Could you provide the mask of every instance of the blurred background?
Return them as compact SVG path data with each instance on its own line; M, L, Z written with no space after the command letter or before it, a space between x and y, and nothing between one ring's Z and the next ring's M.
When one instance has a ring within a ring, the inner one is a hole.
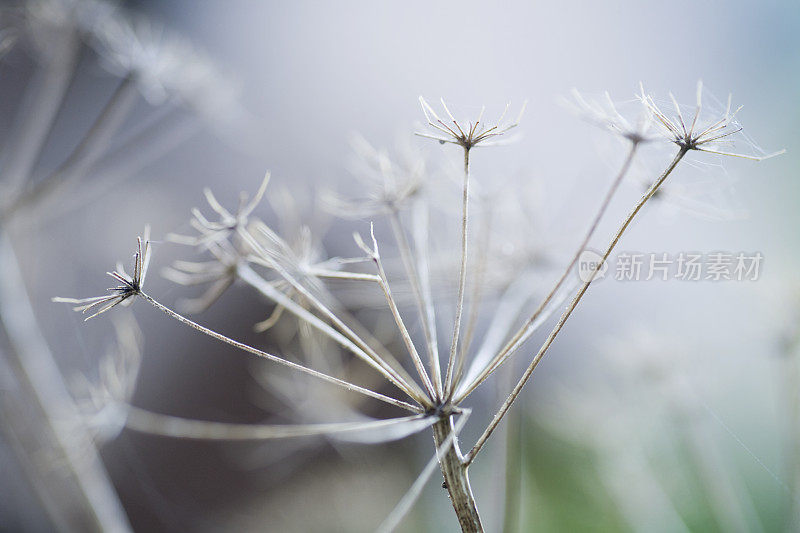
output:
M620 250L648 253L760 252L764 258L757 281L597 281L530 382L498 437L471 470L476 497L489 531L794 531L800 514L800 418L798 414L800 285L797 140L800 136L800 5L790 2L588 2L343 2L147 1L95 4L74 20L76 0L2 3L0 83L0 197L3 237L1 299L4 326L2 379L3 429L0 445L0 528L10 531L82 530L87 526L65 462L50 450L59 430L36 428L61 390L73 397L75 376L96 377L99 361L117 343L110 314L90 321L49 300L54 296L92 296L106 288L104 272L119 260L127 262L145 223L156 241L148 292L169 305L200 293L158 275L173 259L194 257L190 249L164 242L168 232L189 233L190 208L204 205L202 189L210 186L225 205L236 205L240 191L255 191L266 170L272 171L271 196L256 213L269 224L287 224L289 211L313 227L328 256L353 256L352 231L367 232L368 221L336 221L317 205L322 193L359 194L352 170L354 133L380 148L410 147L452 201L450 219L432 237L445 249L458 250L458 182L449 178L459 163L459 150L414 136L423 118L417 97L446 100L470 118L485 104L487 116L497 117L510 100L513 114L526 99L528 107L513 144L474 152L473 173L477 189L488 191L491 210L521 215L499 219L496 241L544 257L543 281L565 266L626 152L623 144L583 122L558 102L574 89L630 103L642 84L649 93L693 105L698 78L722 102L731 91L746 131L768 152L786 148L787 154L763 162L695 156L671 176L664 196L647 207L620 244ZM258 444L206 444L125 432L70 460L102 469L109 513L122 512L135 531L371 531L391 511L434 452L427 432L379 447L311 439ZM292 420L280 395L262 388L250 359L176 324L140 302L131 308L141 331L141 365L130 403L153 411L206 420L280 423ZM254 333L251 325L269 316L270 305L244 287L234 287L197 320L232 337L277 350L287 332ZM537 335L496 378L467 402L475 410L461 440L473 443L535 351ZM593 244L599 249L669 156L655 147L645 152L602 223ZM457 526L437 472L402 527L406 531L455 531ZM127 22L101 36L89 30L100 16ZM344 295L354 313L377 305ZM441 306L452 309L453 290L443 288ZM457 275L444 263L441 283ZM36 362L44 349L55 364ZM484 334L490 310L476 330ZM130 72L143 72L130 87ZM54 175L66 185L47 185Z

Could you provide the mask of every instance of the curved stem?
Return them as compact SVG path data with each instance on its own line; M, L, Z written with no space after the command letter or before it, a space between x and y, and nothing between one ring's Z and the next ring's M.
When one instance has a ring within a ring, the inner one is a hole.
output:
M518 382L475 445L466 457L467 464L471 463L518 396L539 363L586 292L599 270L594 270L588 280L584 282L579 291L566 309ZM638 213L645 204L656 192L686 154L687 150L681 147L670 164L640 199L623 222L611 241L601 259L601 264L606 261L628 227Z

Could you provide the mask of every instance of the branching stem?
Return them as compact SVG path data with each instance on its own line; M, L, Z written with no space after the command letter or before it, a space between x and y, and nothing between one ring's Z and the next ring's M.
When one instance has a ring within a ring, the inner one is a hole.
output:
M431 407L430 400L414 381L405 379L385 361L360 337L292 275L272 258L270 254L243 228L237 228L237 234L263 258L268 262L270 268L274 270L310 302L346 335L358 348L354 353L379 371L388 379L421 405ZM240 276L253 271L249 267L239 265ZM247 282L254 286L258 284L253 281L258 277L252 274ZM265 290L269 290L266 285L262 285ZM276 296L280 292L274 291ZM305 316L311 314L306 312Z
M458 448L457 435L452 435L454 431L452 417L448 416L443 418L433 426L434 438L438 450L449 437L453 439L452 444L439 458L440 467L445 480L444 486L448 491L454 509L463 533L478 533L484 531L470 484L468 474L468 466Z

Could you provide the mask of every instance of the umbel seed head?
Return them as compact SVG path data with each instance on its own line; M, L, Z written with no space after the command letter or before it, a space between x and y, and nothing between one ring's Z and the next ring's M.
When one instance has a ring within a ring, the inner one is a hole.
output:
M456 144L467 150L480 144L485 146L490 144L489 140L501 136L518 125L525 110L527 102L524 103L516 119L510 123L503 123L511 103L508 103L498 120L493 124L485 124L482 120L485 108L483 108L474 122L470 121L465 123L457 121L448 108L443 99L440 100L448 120L442 120L421 95L419 100L429 126L434 129L435 133L415 133L419 136L436 140L443 144L447 143Z

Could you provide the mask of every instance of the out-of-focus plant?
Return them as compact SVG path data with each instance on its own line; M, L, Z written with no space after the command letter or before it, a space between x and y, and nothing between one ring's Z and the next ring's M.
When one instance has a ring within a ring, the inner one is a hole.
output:
M129 399L135 377L133 326L119 326L121 359L107 358L100 369L101 385L79 385L86 396L76 404L37 322L20 263L19 249L35 240L31 220L39 225L91 202L173 150L211 120L220 132L245 116L236 98L236 89L219 70L186 40L147 20L119 8L116 4L97 0L32 0L6 3L0 8L0 75L3 82L20 85L13 124L5 125L0 157L0 363L4 382L0 412L3 441L10 444L26 478L19 486L28 485L45 524L63 531L129 531L130 524L93 442L111 439L116 433L106 421L119 418L103 408L112 400L121 403ZM90 125L69 124L69 140L60 135L57 123L77 119L68 111L70 88L84 78L90 78L103 71L117 86L95 107L82 110ZM119 271L122 286L143 282L146 265L140 264L131 277ZM129 300L135 291L125 287L100 303L113 305ZM67 154L55 162L47 147L68 145ZM30 66L29 78L18 75Z
M689 531L712 524L724 531L756 531L764 529L754 501L739 472L724 454L709 428L717 424L717 416L706 403L694 382L697 378L692 372L700 359L686 343L642 326L630 328L613 339L606 339L593 370L602 378L588 383L580 379L557 388L554 402L539 413L549 429L577 445L587 447L596 458L594 464L602 484L615 503L618 511L632 531L666 530L673 531ZM584 401L585 394L592 398L591 402ZM697 506L698 497L706 504Z

